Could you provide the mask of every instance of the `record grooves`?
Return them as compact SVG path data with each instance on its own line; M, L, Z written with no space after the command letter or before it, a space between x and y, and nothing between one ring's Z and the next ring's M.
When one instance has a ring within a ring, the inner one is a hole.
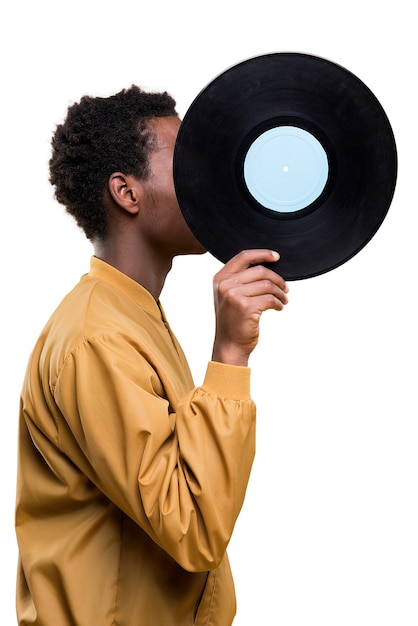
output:
M281 260L272 267L288 280L304 279L332 270L351 258L367 244L382 224L392 200L397 176L397 157L394 136L386 114L371 90L351 72L325 59L299 53L275 53L250 59L228 69L205 87L190 106L181 124L174 153L174 182L180 207L189 226L201 243L218 259L225 262L242 249L265 247L280 251Z

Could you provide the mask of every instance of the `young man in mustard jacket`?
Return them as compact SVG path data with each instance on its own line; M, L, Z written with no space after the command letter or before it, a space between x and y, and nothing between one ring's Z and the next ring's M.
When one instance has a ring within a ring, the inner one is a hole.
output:
M255 450L255 408L250 396L248 358L257 343L260 314L267 309L281 310L288 300L285 280L262 264L278 259L277 253L269 250L248 250L231 259L214 277L216 328L212 358L201 386L195 387L184 355L166 319L159 297L174 256L206 252L185 223L176 199L172 171L173 151L180 123L173 99L167 94L150 94L135 86L108 98L85 97L69 108L66 120L54 132L49 176L57 197L95 246L90 269L57 308L45 326L30 358L21 396L16 521L19 556L17 608L19 626L230 626L235 615L235 594L226 549L244 498Z

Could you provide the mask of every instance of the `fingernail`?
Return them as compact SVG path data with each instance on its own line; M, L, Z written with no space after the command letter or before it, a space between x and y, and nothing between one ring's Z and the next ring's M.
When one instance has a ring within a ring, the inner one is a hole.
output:
M273 256L275 260L279 260L280 256L278 252L276 251L272 251Z

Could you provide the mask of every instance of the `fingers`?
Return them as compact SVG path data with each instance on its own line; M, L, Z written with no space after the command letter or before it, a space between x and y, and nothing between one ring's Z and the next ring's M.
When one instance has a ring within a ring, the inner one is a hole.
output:
M273 293L277 295L282 299L283 294L288 293L289 289L287 284L283 277L272 270L261 265L249 267L237 274L233 275L235 278L239 278L239 283L243 285L247 285L252 292L248 291L248 295L259 295L262 293Z
M287 294L288 289L286 284L281 277L276 275L270 270L259 266L253 270L245 270L239 274L230 275L224 278L220 277L215 282L216 290L220 298L230 298L234 300L247 299L251 299L253 308L264 310L270 308L281 310L288 302Z
M255 265L254 262L271 262L280 258L277 252L269 250L246 250L233 257L222 269L215 277L215 288L233 294L248 297L272 296L266 300L271 303L268 308L276 308L280 309L288 302L286 294L289 290L286 281L278 274L274 271L262 265Z
M253 306L261 311L264 311L268 309L282 310L284 306L289 302L285 291L278 287L273 283L268 280L262 280L249 284L245 291L246 292L241 294L246 297L255 300Z
M225 264L227 271L234 273L239 272L252 265L257 265L263 263L272 263L276 262L281 258L277 251L266 249L250 249L248 250L244 250L236 255Z

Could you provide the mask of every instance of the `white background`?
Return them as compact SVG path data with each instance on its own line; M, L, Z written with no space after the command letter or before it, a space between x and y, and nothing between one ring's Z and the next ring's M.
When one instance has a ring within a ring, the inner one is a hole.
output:
M253 394L258 404L258 449L247 497L229 549L239 598L235 626L344 626L417 626L418 618L417 400L415 387L417 354L416 309L417 146L416 37L411 0L338 3L334 0L282 2L236 0L135 2L17 0L2 9L1 28L2 93L1 102L2 259L2 433L1 592L1 624L15 624L14 595L16 552L13 523L18 397L28 354L47 316L88 267L92 248L54 200L48 181L49 140L55 124L63 119L68 105L85 94L108 95L136 83L146 89L170 91L182 116L198 92L219 73L244 59L269 52L296 51L324 57L349 69L367 84L381 102L392 124L398 146L399 170L395 196L385 222L365 249L345 265L321 277L292 283L287 311L263 316L260 343L252 358ZM220 263L208 256L176 260L161 298L170 320L189 358L196 382L200 383L210 353L213 330L211 283Z

